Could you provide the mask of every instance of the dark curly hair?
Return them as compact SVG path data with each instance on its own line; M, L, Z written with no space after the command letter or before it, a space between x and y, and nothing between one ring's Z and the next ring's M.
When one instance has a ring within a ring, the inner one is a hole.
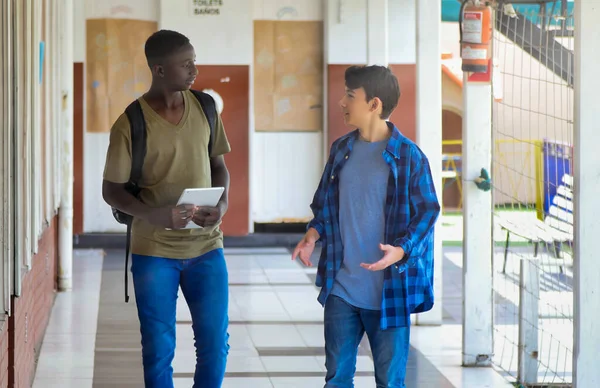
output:
M165 58L171 55L190 43L190 40L184 35L178 32L169 30L160 30L151 35L147 40L145 44L145 53L149 66L152 66L156 64L160 64Z

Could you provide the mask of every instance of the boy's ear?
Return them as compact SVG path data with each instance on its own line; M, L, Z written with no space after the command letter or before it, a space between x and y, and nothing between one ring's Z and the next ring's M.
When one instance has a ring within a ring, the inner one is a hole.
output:
M375 97L371 100L370 105L370 110L372 111L376 111L380 108L382 108L382 102L379 98Z
M157 77L162 78L164 77L164 68L162 65L156 64L151 67L151 71L153 75Z

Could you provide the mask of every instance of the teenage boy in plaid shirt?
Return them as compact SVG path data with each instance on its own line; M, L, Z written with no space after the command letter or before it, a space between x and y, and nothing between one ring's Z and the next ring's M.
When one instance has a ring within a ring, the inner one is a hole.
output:
M324 307L326 366L326 388L352 388L359 343L366 331L372 349L377 387L403 388L409 348L410 315L430 310L434 304L433 285L433 240L434 226L440 210L427 158L414 143L402 135L396 126L387 120L398 103L400 91L397 79L388 68L378 66L356 67L347 68L345 75L345 93L340 103L345 123L356 130L336 140L332 145L329 158L311 206L314 216L303 239L299 242L292 256L311 266L310 257L318 240L322 246L316 283L321 289L318 300Z

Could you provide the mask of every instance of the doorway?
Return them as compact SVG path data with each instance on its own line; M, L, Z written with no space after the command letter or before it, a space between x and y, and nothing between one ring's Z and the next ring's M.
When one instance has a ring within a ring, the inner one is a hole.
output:
M462 208L462 184L461 180L462 166L462 116L452 110L443 109L442 114L442 144L443 182L443 192L442 194L443 208L445 212L459 212Z

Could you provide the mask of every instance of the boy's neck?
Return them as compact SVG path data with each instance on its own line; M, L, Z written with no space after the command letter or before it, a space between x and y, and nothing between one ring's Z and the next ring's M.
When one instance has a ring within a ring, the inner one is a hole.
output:
M378 142L387 140L390 138L391 132L386 121L384 120L378 119L360 128L359 129L360 138L365 141L370 142Z
M153 84L148 91L144 96L147 102L151 102L162 106L169 109L174 107L179 104L182 94L180 91L171 91L164 87L157 85Z

